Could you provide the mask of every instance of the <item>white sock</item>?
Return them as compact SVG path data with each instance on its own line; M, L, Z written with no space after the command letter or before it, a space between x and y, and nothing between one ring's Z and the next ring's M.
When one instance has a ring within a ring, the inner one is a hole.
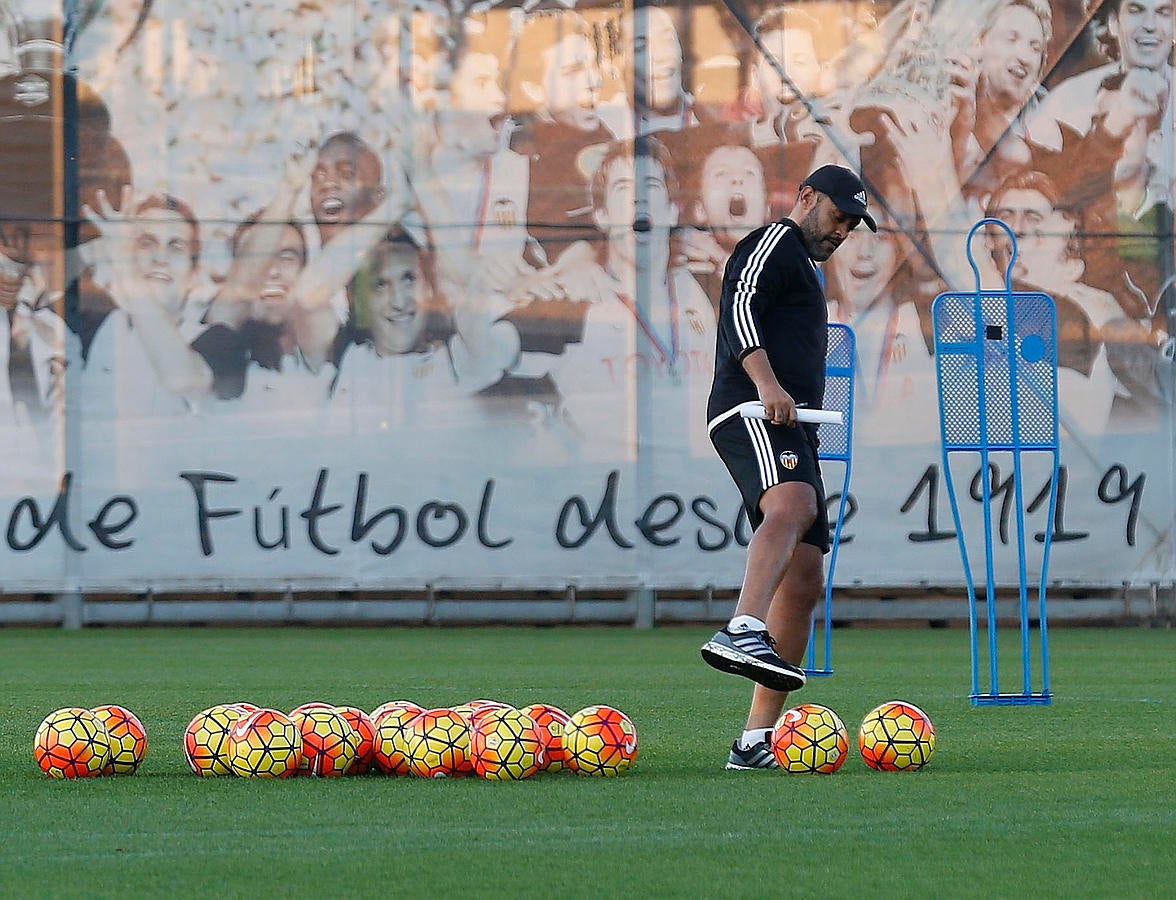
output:
M728 632L755 631L761 631L766 630L766 625L762 620L750 615L736 615L729 622L727 628Z
M769 740L772 729L766 728L745 730L739 740L739 744L740 748L745 750L751 747L755 744Z

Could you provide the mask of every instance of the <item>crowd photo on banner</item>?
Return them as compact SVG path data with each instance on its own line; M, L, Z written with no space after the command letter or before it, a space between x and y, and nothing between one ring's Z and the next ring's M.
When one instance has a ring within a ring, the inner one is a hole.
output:
M741 237L791 211L802 179L821 164L839 163L862 175L879 233L858 229L821 270L830 321L851 327L856 341L853 478L839 583L959 582L959 561L943 496L931 303L940 292L1008 289L1046 293L1055 301L1063 477L1051 570L1094 583L1170 580L1176 567L1173 398L1175 379L1173 10L1171 0L691 0L639 3L604 0L257 0L99 0L69 4L0 2L0 349L0 427L10 456L0 482L9 576L30 586L272 583L373 585L417 581L737 586L750 527L707 436L706 402L714 369L717 307L725 260ZM985 216L1002 220L1005 229L970 230Z

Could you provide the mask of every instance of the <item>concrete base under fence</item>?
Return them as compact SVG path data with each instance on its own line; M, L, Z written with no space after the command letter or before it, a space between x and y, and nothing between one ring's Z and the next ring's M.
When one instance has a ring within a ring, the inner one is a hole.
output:
M495 591L422 589L391 592L310 592L210 594L81 594L0 595L0 625L55 626L73 629L91 626L196 625L321 625L616 624L647 628L659 625L725 621L733 612L737 592L730 589L679 590L643 588L597 591L568 587L561 591ZM889 588L881 589L860 588L835 591L833 616L836 627L858 624L920 624L939 627L967 624L968 604L963 589ZM1093 590L1059 587L1047 594L1049 624L1126 624L1170 626L1176 622L1176 589L1168 584ZM1019 607L1016 589L998 591L996 612L999 622L1016 623ZM982 602L978 617L986 619Z

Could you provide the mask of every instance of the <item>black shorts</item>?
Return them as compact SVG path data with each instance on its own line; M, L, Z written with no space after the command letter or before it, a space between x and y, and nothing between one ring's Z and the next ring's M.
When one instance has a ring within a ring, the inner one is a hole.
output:
M768 488L783 482L803 482L811 484L816 492L817 516L810 528L799 538L802 542L818 547L824 554L830 551L829 522L815 436L806 424L793 427L772 424L760 419L734 416L716 427L711 433L711 441L742 495L744 506L753 529L758 528L764 518L758 502Z

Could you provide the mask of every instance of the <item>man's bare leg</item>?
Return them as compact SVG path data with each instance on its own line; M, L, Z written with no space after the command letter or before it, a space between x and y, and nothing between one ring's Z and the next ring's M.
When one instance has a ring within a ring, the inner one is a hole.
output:
M766 622L775 597L788 569L801 536L812 524L816 516L816 495L811 485L801 482L785 482L769 488L761 497L760 508L765 518L753 535L748 547L745 574L734 615L750 615Z
M786 482L770 487L760 498L760 508L764 517L749 544L744 582L732 621L701 648L702 656L707 663L720 670L746 677L776 691L794 690L805 685L805 674L797 665L783 658L772 646L771 630L767 623L774 597L785 577L800 538L816 518L816 490L808 483Z
M791 562L772 600L766 621L769 630L776 642L781 658L798 665L802 662L811 629L812 614L824 592L823 573L823 553L818 547L804 543L797 543ZM757 684L754 688L746 726L747 730L772 728L778 719L789 696L787 692L774 691Z

